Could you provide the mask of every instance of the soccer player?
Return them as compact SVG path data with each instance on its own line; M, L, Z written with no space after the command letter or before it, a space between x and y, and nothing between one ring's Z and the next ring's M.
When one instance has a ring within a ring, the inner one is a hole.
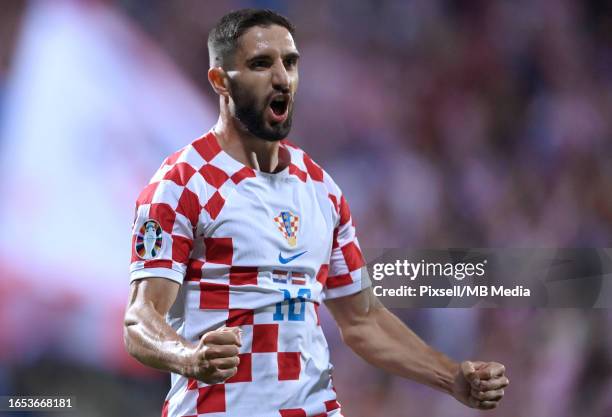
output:
M163 407L162 416L243 416L271 417L342 416L332 381L327 344L319 323L318 307L324 301L337 322L344 342L366 361L389 372L426 384L449 394L470 407L485 409L496 408L508 383L503 365L493 362L455 362L428 346L375 298L371 290L347 201L331 177L302 150L285 139L291 127L298 76L299 53L294 42L294 28L286 18L267 10L246 9L225 15L209 34L210 67L207 78L219 97L220 115L217 123L210 131L167 158L139 196L133 234L130 295L124 323L125 344L130 354L148 366L171 372L171 387Z

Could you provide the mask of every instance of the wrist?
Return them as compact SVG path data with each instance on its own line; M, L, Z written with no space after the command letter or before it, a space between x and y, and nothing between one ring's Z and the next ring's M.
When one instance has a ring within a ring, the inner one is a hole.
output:
M442 391L452 396L456 396L456 381L458 376L461 371L460 364L454 361L442 354L441 353L439 361L441 364L440 371L436 374L438 388Z
M458 379L461 375L461 365L457 362L452 361L449 364L449 371L452 376L452 381L451 379L450 385L447 392L452 396L456 398L458 394L457 389L458 385L457 384Z
M171 371L187 377L192 377L197 361L196 354L197 346L182 340L176 340L172 349L175 360L175 369Z

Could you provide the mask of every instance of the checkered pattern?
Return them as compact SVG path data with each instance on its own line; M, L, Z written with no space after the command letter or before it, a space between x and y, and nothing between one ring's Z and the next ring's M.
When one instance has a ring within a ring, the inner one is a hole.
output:
M168 321L182 337L195 343L203 335L222 326L240 327L243 335L238 373L224 383L211 385L175 375L163 408L164 416L266 416L340 416L340 410L330 376L331 368L326 340L320 327L318 309L322 300L351 294L362 290L361 271L364 263L355 234L349 208L339 189L327 174L300 149L287 141L281 141L282 149L290 154L291 162L286 170L274 175L262 175L238 162L222 151L211 132L167 158L137 200L133 237L148 219L157 220L162 230L162 246L157 257L145 260L132 253L131 280L162 276L183 285L176 301L168 314ZM291 213L289 234L281 215L282 211ZM299 239L292 245L287 237L299 231Z

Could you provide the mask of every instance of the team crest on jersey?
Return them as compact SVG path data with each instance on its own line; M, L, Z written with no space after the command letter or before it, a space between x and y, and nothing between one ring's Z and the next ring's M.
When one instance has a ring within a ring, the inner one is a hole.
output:
M154 220L147 220L141 227L136 237L135 246L135 252L141 259L148 260L157 257L161 252L163 240L162 239L162 229L158 222Z
M297 235L299 228L299 217L293 213L289 211L281 211L279 215L274 218L274 223L275 222L279 230L287 240L288 244L292 247L296 246L297 242Z

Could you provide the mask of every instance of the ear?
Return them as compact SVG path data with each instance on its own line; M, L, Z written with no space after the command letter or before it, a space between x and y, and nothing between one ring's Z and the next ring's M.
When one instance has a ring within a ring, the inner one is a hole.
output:
M208 72L208 79L214 91L219 95L229 97L229 85L226 72L220 67L211 67Z

